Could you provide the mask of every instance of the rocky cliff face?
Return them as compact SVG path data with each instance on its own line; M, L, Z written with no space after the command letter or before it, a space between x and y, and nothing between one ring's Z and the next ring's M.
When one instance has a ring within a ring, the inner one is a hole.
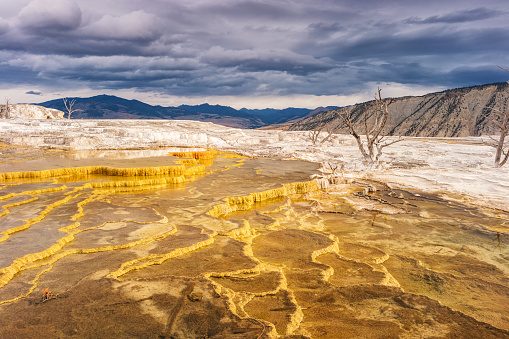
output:
M421 96L396 98L393 104L389 106L389 119L386 126L387 135L397 135L431 137L456 137L477 136L485 134L497 134L498 132L494 123L495 118L494 110L505 111L509 109L509 83L496 83L486 85L455 89ZM289 126L291 130L314 130L321 122L325 123L330 127L335 127L335 132L342 133L347 133L341 122L341 118L336 114L342 110L340 109L318 114ZM375 102L371 101L346 108L352 111L353 120L358 124L363 123L365 111L370 118Z
M0 118L4 118L11 119L15 118L28 119L64 119L64 112L60 111L60 110L48 108L36 105L20 104L12 104L14 105L9 105L8 110L5 105L0 106Z

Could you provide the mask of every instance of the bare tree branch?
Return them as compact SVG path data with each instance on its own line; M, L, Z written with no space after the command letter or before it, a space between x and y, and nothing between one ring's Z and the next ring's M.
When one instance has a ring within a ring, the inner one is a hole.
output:
M498 167L500 167L504 166L507 162L509 158L509 152L504 152L505 156L501 162L500 161L500 166Z
M502 121L495 121L492 123L500 129L500 134L498 142L490 136L490 138L496 142L496 144L491 146L496 147L496 152L495 156L494 165L497 168L499 168L506 164L509 158L509 149L504 151L504 147L506 147L506 143L505 139L509 134L509 111L506 106L506 112L490 107L486 107L491 110L495 112L495 115ZM509 69L498 66L500 68L509 72Z
M63 99L64 105L67 111L68 115L68 119L70 119L73 113L81 111L81 109L77 109L73 107L75 103L76 99L73 99L69 101L67 97L64 97Z
M311 141L314 146L320 145L328 141L332 138L334 131L338 124L334 125L326 121L323 114L318 114L319 120L317 126L313 130L309 131L308 137ZM325 136L320 140L320 138L325 132Z
M498 67L509 72L509 69L507 69L498 65L496 66Z
M339 114L342 119L347 126L351 135L355 138L359 149L364 158L365 159L369 161L371 158L368 154L364 146L364 144L359 134L358 134L352 121L352 111L348 112L348 108L344 108L342 114Z
M363 118L363 124L364 130L359 132L353 122L352 112L344 108L340 116L348 128L350 133L356 140L360 151L366 161L370 164L374 164L378 162L382 154L382 150L386 147L403 140L401 137L397 140L389 142L383 142L387 139L383 131L387 122L389 113L388 110L389 106L394 102L394 99L382 99L381 94L381 89L378 88L375 98L374 110L371 125L369 122L368 110L364 107ZM365 142L361 138L360 134L364 134Z
M10 99L6 97L5 100L5 105L2 106L4 107L0 107L0 118L9 119L10 117L11 108Z

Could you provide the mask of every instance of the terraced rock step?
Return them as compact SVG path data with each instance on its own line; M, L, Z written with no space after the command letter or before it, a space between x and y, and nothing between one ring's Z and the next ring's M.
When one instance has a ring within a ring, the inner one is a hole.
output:
M25 171L26 175L4 175L0 188L0 232L5 238L0 244L0 337L40 337L271 338L299 338L460 337L509 338L509 321L505 316L509 311L509 253L504 241L509 235L509 213L479 207L455 200L444 201L438 194L396 189L377 181L340 179L327 190L319 190L316 182L308 179L318 165L270 158L250 159L233 155L195 150L168 155L173 171L159 171L170 167L158 157L141 160L111 160L112 170L89 173L78 165L60 170ZM31 155L21 154L19 163L34 164ZM131 167L112 166L127 161L138 165ZM181 176L186 180L176 183L171 180ZM50 151L47 159L55 159Z

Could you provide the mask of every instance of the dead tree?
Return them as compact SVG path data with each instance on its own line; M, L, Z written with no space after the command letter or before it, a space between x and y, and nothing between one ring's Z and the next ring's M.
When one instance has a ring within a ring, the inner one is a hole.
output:
M352 111L345 108L340 115L344 122L347 126L351 135L356 139L360 152L369 165L377 164L382 154L383 148L403 140L400 136L399 140L387 141L384 132L385 125L386 125L389 113L388 108L395 100L391 98L384 100L381 96L381 89L378 88L375 98L374 113L371 118L371 122L368 122L369 118L367 109L364 109L362 126L359 133L359 127L357 127L353 120ZM360 134L364 135L364 141Z
M489 108L494 111L495 116L497 117L497 121L493 123L499 128L500 134L498 141L492 138L491 138L495 143L491 145L496 148L495 159L494 164L495 168L499 168L506 164L509 159L509 148L507 144L505 139L509 134L509 109L505 108L505 112L500 110L488 107ZM509 69L498 66L500 68L509 72Z
M503 112L492 108L493 111L495 111L495 115L499 117L500 121L493 122L498 127L500 131L500 135L498 140L499 141L495 140L496 143L492 146L496 148L496 151L494 165L496 168L500 168L508 161L509 157L509 148L506 144L505 137L509 135L509 110Z
M64 105L67 111L68 115L68 119L70 119L73 113L81 111L82 110L74 108L74 106L76 99L68 100L67 96L63 98Z
M0 118L9 119L10 117L11 107L10 103L10 99L8 98L6 98L5 101L5 105L0 110Z
M313 129L308 132L308 139L312 142L313 146L317 146L322 144L328 141L332 138L334 131L338 124L333 124L332 121L327 121L324 117L324 113L317 115L318 119L318 123Z
M490 108L498 119L493 123L498 127L500 131L500 135L498 141L492 138L496 142L492 146L496 148L496 151L494 165L496 168L500 168L508 161L509 157L509 147L507 147L505 139L509 134L509 110L502 111L492 108ZM498 66L500 68L509 72L509 69Z

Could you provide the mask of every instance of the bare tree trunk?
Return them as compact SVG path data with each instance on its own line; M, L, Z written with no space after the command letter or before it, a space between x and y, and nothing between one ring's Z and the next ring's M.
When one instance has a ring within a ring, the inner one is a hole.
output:
M509 155L509 149L505 150L505 138L509 133L509 110L504 114L499 114L503 120L500 124L496 124L500 127L500 136L498 142L496 146L495 165L496 168L500 168L508 161Z
M351 135L355 138L359 149L363 157L369 165L378 164L384 148L395 143L403 140L402 138L389 142L385 142L384 128L387 122L389 113L388 108L394 101L392 98L384 101L381 97L381 90L379 87L375 96L375 111L372 118L371 127L368 121L368 110L364 108L363 121L363 133L366 141L363 141L352 119L352 112L348 112L346 107L340 115L344 122L347 126Z
M63 99L64 105L67 111L68 115L68 119L71 119L71 115L76 112L80 111L80 109L77 109L73 108L73 107L75 103L76 99L75 99L68 101L67 97L64 97Z
M315 146L321 145L331 139L334 131L338 124L333 125L332 123L326 122L322 114L320 114L318 123L313 129L309 131L308 137L311 142Z
M495 162L494 164L496 168L499 168L506 164L509 158L509 148L505 149L506 145L505 144L505 137L509 135L509 111L506 107L504 112L496 110L495 114L501 118L502 122L494 122L499 127L500 131L500 136L498 141L494 147L496 147ZM498 65L498 67L509 72L509 70Z
M6 102L3 108L4 109L0 109L0 118L9 119L10 117L10 113L11 109L10 100L9 98L6 98L5 101Z

